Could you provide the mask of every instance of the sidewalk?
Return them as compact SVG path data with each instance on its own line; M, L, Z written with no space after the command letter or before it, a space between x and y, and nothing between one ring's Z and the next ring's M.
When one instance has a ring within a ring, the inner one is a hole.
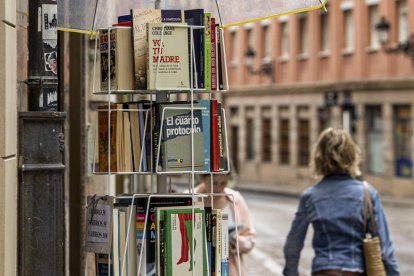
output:
M234 188L235 190L248 192L253 193L270 194L282 196L293 197L299 197L302 191L298 191L297 189L293 189L288 187L278 186L265 185L258 183L238 183ZM381 200L384 205L414 207L414 198L408 198L388 196L381 196Z

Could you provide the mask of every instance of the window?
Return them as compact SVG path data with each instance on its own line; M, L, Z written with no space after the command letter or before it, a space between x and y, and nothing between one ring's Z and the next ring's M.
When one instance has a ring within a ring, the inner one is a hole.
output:
M306 166L309 164L310 154L310 145L309 124L309 120L307 119L299 119L298 124L299 129L298 134L298 165L301 166Z
M306 55L308 52L308 19L306 15L305 14L301 14L299 18L299 24L300 46L299 53L302 55Z
M271 138L271 119L269 118L262 118L262 141L261 145L262 149L262 161L265 162L270 162L271 160L271 145L272 147Z
M230 116L233 117L237 117L239 114L239 108L236 106L231 106L230 109Z
M367 154L366 152L367 160L367 169L369 173L376 175L382 175L384 172L384 137L383 122L381 106L367 106L365 110L366 118L366 134L367 148L366 146Z
M398 16L397 14L398 22L398 40L399 42L403 42L407 41L409 37L408 28L408 16L407 1L405 0L400 0L398 1L397 2L397 8Z
M263 52L263 56L264 58L269 57L271 57L271 44L272 42L270 36L270 27L267 25L266 25L262 27L263 33L263 48L264 46Z
M344 11L344 36L345 34L344 41L344 50L349 51L353 51L354 47L354 27L353 10L349 9Z
M236 63L238 58L238 54L239 44L237 42L237 31L232 31L230 34L231 52L231 59L232 63Z
M411 147L411 135L412 131L410 125L411 127L411 110L410 106L395 106L393 111L394 123L394 152L395 172L396 176L400 177L411 178L413 174L412 173L413 165L411 157L412 148Z
M324 12L321 13L320 22L320 51L323 52L329 52L330 45L329 24L329 20L328 13Z
M254 120L251 118L247 118L246 121L246 159L249 160L253 160L255 156L254 155L254 133L255 129L254 124Z
M280 162L282 164L289 164L290 160L290 152L289 147L290 149L289 136L289 120L287 119L281 119L280 122L279 130L280 140L279 146Z
M280 47L281 51L280 55L283 57L288 57L289 55L289 37L288 22L281 22L280 25Z
M369 19L369 29L370 33L369 38L370 40L369 45L371 49L378 49L380 48L380 44L378 35L378 31L376 29L376 25L378 22L380 18L379 17L379 9L378 4L373 4L368 7Z

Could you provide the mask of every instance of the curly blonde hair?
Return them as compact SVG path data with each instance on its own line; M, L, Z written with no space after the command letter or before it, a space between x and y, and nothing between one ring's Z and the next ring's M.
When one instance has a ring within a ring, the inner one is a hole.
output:
M354 142L348 133L342 129L326 128L320 135L316 145L313 151L310 165L312 172L315 176L324 176L333 173L343 173L348 174L354 177L362 174L359 168L359 164L361 160L361 152L358 146Z

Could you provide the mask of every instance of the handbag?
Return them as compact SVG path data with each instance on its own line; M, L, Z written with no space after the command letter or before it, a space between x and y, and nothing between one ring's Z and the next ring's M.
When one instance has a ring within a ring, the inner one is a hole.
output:
M365 237L363 240L363 249L365 261L365 271L367 276L386 276L385 270L382 259L381 252L381 248L380 239L378 235L377 230L374 214L373 207L367 183L364 181L364 188L365 192L364 201L364 233ZM368 216L370 217L371 227L371 234L368 230Z

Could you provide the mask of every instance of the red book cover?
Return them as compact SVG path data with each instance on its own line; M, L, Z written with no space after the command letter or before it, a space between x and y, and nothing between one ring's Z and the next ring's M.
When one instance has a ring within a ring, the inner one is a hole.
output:
M126 21L128 22L122 22L114 24L112 25L115 26L119 26L132 27L132 22L130 21Z
M217 90L217 51L216 40L217 42L216 35L216 31L215 18L211 16L211 90Z
M218 116L218 101L216 100L211 100L211 171L218 171L220 170L219 149L219 144L218 129L219 125Z

